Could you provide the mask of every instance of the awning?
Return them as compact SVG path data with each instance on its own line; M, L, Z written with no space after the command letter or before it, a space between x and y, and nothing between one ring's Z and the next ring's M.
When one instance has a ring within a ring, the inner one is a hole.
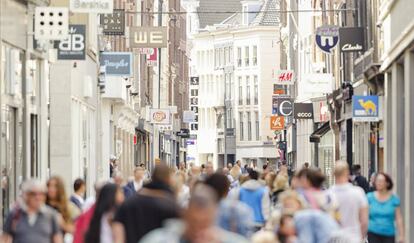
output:
M310 135L310 142L315 143L319 143L322 136L324 136L330 129L330 124L329 122L325 122L325 123Z

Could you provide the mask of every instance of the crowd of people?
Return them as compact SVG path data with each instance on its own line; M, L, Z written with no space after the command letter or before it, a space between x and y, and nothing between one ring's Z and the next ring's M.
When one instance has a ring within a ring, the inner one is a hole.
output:
M358 172L358 166L354 166L351 171L347 163L342 161L337 161L334 168L335 184L328 189L324 174L317 168L311 168L308 164L295 173L289 173L287 167L283 164L276 169L266 164L259 170L257 166L243 165L238 161L216 170L211 162L200 166L182 163L176 168L171 168L161 162L149 173L143 165L137 167L130 179L126 180L111 161L111 180L95 182L95 195L85 198L86 186L84 179L76 179L73 184L73 194L68 196L65 190L65 182L59 177L53 176L44 184L35 179L25 181L21 188L22 194L7 217L0 240L5 243L60 243L64 242L85 243L240 243L246 242L261 243L328 243L339 242L356 243L367 242L372 243L405 242L399 197L392 192L393 186L392 178L384 173L377 173L372 179L372 185Z

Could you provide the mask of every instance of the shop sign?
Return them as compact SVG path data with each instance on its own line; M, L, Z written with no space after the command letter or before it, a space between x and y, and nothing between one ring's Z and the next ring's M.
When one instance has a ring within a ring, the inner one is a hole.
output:
M353 120L357 122L375 122L379 121L379 101L378 96L353 96L352 102L353 106Z
M149 55L148 53L147 56L147 65L150 66L155 66L157 65L158 49L156 48L152 48L151 47Z
M193 111L183 111L183 122L186 123L191 123L195 122L195 112Z
M177 131L177 136L181 137L182 138L189 138L190 133L189 129L181 129L178 133Z
M290 70L281 70L277 72L275 79L275 84L282 85L292 85L294 84L294 80L295 76L294 75L294 71Z
M37 41L42 40L62 40L68 37L69 20L68 13L68 8L62 7L35 7L35 14L34 25L35 25L34 32L34 36Z
M130 47L133 48L162 48L167 47L167 28L165 27L131 27L130 30Z
M113 0L70 0L70 11L74 13L90 13L107 14L112 13L113 9Z
M132 74L132 53L128 52L103 52L100 56L100 61L101 65L106 66L106 75L109 76L121 76L130 77Z
M359 52L364 50L364 29L361 27L345 27L339 29L340 49L343 52Z
M283 130L284 129L285 121L283 116L271 116L270 123L270 129L275 131L279 130Z
M170 110L168 109L151 109L150 112L150 123L155 124L161 124L165 125L166 124L170 124Z
M314 117L313 108L313 104L311 103L295 103L294 106L294 118L297 119L313 119Z
M190 77L190 85L195 85L195 86L199 85L199 77Z
M330 114L328 106L326 101L318 101L313 103L314 117L314 121L317 122L328 122L330 119Z
M103 33L107 35L124 35L125 31L125 11L122 9L114 9L112 14L107 14L101 15L101 24L103 28Z
M195 145L196 144L196 140L192 139L187 139L186 143L187 147L189 145Z
M281 116L291 116L293 113L293 103L291 98L287 97L285 97L273 96L272 107L272 114L273 114Z
M173 130L173 126L171 125L158 125L158 130L162 132L172 131Z
M339 41L339 28L338 26L330 25L323 25L325 26L318 27L316 30L316 36L315 34L316 42L317 46L323 51L330 54L332 49L335 48Z
M57 48L57 56L58 60L85 60L86 33L86 29L85 25L69 25L69 36L67 39L55 42L55 48Z

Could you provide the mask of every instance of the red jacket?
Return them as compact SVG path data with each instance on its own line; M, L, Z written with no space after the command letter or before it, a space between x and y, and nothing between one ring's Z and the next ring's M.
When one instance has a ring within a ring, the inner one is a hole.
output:
M85 234L89 228L90 222L93 216L95 208L95 203L92 207L85 212L80 215L77 219L75 225L74 239L73 243L84 243L84 238Z

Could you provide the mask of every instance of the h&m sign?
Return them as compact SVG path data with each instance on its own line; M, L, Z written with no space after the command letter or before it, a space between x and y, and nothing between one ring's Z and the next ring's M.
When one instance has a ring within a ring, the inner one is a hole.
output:
M130 47L133 48L162 48L167 47L167 28L165 27L131 27L130 30Z

